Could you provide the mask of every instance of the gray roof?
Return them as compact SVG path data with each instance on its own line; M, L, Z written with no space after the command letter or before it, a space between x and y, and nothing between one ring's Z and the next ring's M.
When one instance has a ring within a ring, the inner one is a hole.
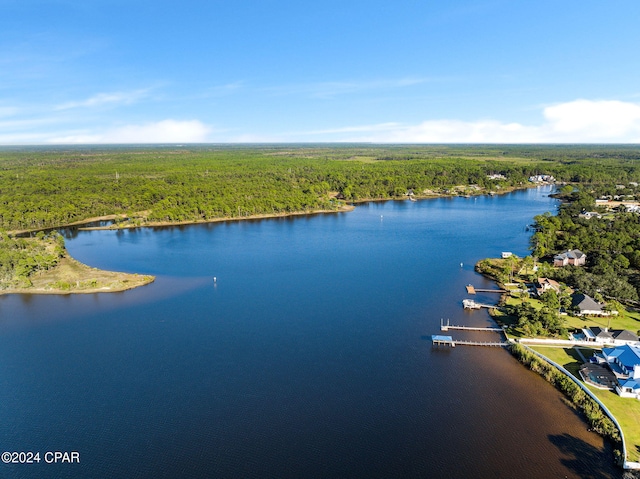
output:
M624 341L631 341L636 342L640 339L639 338L636 334L628 330L618 330L611 332L613 333L613 337L617 340Z
M581 258L586 255L578 249L574 249L574 250L567 251L554 256L554 259L561 259L561 260L566 258L573 259L577 259Z
M573 295L572 300L572 305L577 307L582 311L602 311L602 306L593 299L587 295L582 293L578 293Z
M599 338L613 339L614 335L610 332L603 328L597 327L592 327L591 330L596 337ZM590 309L592 308L587 308Z

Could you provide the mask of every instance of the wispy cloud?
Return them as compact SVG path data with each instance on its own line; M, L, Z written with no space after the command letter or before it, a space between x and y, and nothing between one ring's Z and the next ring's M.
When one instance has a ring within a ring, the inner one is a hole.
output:
M15 107L1 107L0 105L0 118L14 116L20 112L19 108Z
M78 108L88 108L99 107L107 105L129 105L137 102L144 98L149 96L150 89L141 89L137 90L103 93L99 93L93 96L83 100L64 103L56 106L54 110L66 110Z
M427 78L408 77L399 79L383 80L357 81L338 81L285 85L274 87L266 87L261 91L275 95L306 95L313 98L329 98L341 95L350 94L364 91L393 89L398 88L404 88L425 83L432 80Z
M298 139L305 137L310 140L322 136L325 141L369 142L390 143L640 143L640 103L603 100L588 100L580 99L545 107L542 112L544 121L537 125L525 125L515 122L504 122L493 120L462 121L453 119L428 120L417 124L387 123L369 125L349 126L341 128L301 132L297 135ZM362 133L353 136L349 133Z
M208 88L205 92L205 96L225 96L236 92L245 86L243 81L237 81L229 83L226 84L213 86Z
M191 143L206 142L212 128L198 120L179 121L170 119L139 125L127 125L107 130L103 132L80 132L68 135L49 138L46 143L71 144L113 144L136 143L174 143L179 142Z

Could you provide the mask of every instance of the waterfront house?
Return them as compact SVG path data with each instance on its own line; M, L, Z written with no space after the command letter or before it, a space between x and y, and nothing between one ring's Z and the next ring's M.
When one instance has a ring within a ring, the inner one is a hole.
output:
M536 183L551 183L555 182L555 178L551 175L543 174L539 174L541 175L534 175L529 177L529 182Z
M581 293L577 293L572 296L572 306L576 311L577 316L593 315L602 316L606 316L610 314L605 311L601 305L588 295Z
M548 278L539 277L536 281L535 286L536 290L536 294L539 296L548 291L552 290L560 294L561 288L560 284L556 281Z
M603 348L602 353L609 366L617 378L618 384L615 391L622 397L631 397L640 398L640 347L626 344L627 345L620 346L613 348Z
M633 379L627 379L625 380L619 380L618 385L615 389L618 394L622 397L628 397L633 398L640 399L640 381Z
M581 329L586 341L591 341L603 345L607 344L610 345L624 345L626 344L636 346L640 346L640 339L636 334L628 330L609 330L608 328L593 327Z
M623 345L627 344L629 345L640 346L640 338L636 334L631 331L627 330L612 330L612 334L614 339L614 344L619 345Z
M590 328L584 328L582 331L587 341L591 341L600 344L614 344L613 334L607 330L607 328L594 327Z
M492 174L487 175L487 178L491 180L505 180L506 178L506 176L502 174L496 173Z
M554 266L559 267L563 267L567 265L571 265L578 266L584 265L586 261L586 255L578 249L573 249L559 254L554 256Z

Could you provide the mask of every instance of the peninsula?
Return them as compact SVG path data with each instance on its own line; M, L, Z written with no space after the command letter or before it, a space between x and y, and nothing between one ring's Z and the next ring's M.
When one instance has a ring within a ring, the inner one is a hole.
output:
M6 234L0 235L0 294L20 293L37 294L58 294L81 293L114 292L126 290L152 283L156 279L152 276L100 270L83 264L70 257L64 246L63 237L56 233L40 233L34 238L11 238Z

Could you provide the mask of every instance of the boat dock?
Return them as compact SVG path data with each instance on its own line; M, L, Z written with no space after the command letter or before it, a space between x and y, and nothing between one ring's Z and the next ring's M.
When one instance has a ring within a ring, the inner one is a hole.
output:
M507 291L508 290L498 289L489 289L475 288L473 285L469 284L465 286L468 294L484 293L506 293Z
M473 300L467 299L465 299L462 301L464 309L477 309L486 308L488 309L497 308L497 305L490 305L482 303L477 302Z
M433 335L431 336L432 344L435 346L445 345L448 346L455 347L455 342L454 342L452 337L450 336L438 335Z
M508 345L508 342L485 342L462 340L455 340L450 336L436 335L432 335L431 339L434 346L446 346L455 347L458 345L473 346L496 347L504 347Z
M498 327L473 327L463 326L451 325L448 319L445 325L444 322L441 318L441 331L448 331L449 329L456 330L478 331L497 332L503 332L502 328Z

